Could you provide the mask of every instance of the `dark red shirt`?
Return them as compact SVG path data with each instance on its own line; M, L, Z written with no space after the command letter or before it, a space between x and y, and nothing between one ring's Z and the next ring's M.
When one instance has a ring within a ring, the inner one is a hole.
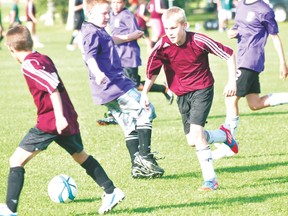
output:
M50 96L58 87L62 101L64 115L69 125L62 133L64 135L71 135L79 133L79 126L77 120L77 114L74 108L66 90L59 76L54 64L50 58L37 52L33 52L27 56L22 64L22 71L26 80L29 89L34 99L34 102L37 108L37 122L36 127L41 130L48 133L57 134L54 111Z
M165 36L158 41L149 57L147 65L147 77L150 79L152 75L158 75L163 64L169 88L178 96L179 96L198 90L213 86L214 82L213 76L210 70L209 63L208 54L211 53L225 60L229 59L233 53L232 49L202 34L191 32L187 32L186 36L186 40L184 44L180 46L178 46L170 42L169 38Z

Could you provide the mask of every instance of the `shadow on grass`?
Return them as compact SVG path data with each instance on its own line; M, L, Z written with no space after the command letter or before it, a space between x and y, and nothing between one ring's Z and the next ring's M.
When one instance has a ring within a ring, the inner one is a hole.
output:
M180 208L200 207L213 208L218 208L222 206L229 205L229 206L238 204L255 203L260 203L272 198L286 197L288 194L288 192L284 192L286 193L281 193L265 194L253 196L239 196L231 198L221 199L222 198L209 199L209 201L205 202L192 202L188 203L172 204L165 204L157 206L145 207L131 208L121 209L117 210L117 208L110 212L109 214L126 214L147 213L153 213L158 211L159 210L167 209L176 210ZM90 213L76 214L77 216L90 215L95 215L94 211L93 213Z
M261 164L254 165L242 166L236 166L230 167L218 168L214 169L218 172L228 172L233 173L244 172L248 172L261 170L265 170L280 166L286 166L288 165L288 161L284 162L271 163Z
M101 200L100 196L99 198L88 198L84 199L86 198L82 199L78 199L78 198L73 201L75 203L86 203L93 202Z

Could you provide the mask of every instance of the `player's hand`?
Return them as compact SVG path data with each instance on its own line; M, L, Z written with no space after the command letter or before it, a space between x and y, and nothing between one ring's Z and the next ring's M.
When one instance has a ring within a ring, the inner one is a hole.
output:
M229 29L227 32L228 38L232 39L233 38L237 38L238 34L238 30L233 29Z
M100 73L97 73L95 80L98 85L105 84L106 83L108 79L104 73L102 72L98 72Z
M228 82L224 88L224 94L223 92L224 96L228 97L237 95L236 94L236 89L237 91L236 83L234 82Z
M66 127L67 129L68 123L65 117L63 116L59 117L56 117L56 124L57 132L60 134L62 134L62 130L63 131Z
M150 104L147 94L142 93L141 96L140 103L141 107L145 109L146 110L150 109L149 108L149 104Z
M284 63L280 65L280 78L284 80L286 80L286 79L288 75L288 71L286 63Z

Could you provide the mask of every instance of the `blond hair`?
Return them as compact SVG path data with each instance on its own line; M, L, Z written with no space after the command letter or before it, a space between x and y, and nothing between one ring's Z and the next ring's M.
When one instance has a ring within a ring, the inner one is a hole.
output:
M182 9L178 7L174 6L170 8L165 11L162 16L162 22L164 22L171 18L175 19L178 23L182 24L186 22L187 22L187 17L186 19L185 11Z
M8 31L6 34L6 45L11 48L13 48L18 51L31 51L33 47L33 41L29 30L26 26L18 25L14 27L8 30Z

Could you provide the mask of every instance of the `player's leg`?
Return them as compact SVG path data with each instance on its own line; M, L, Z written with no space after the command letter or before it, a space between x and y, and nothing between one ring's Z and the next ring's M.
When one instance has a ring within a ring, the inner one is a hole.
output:
M77 163L81 165L81 167L85 169L87 174L92 178L95 182L99 186L104 189L105 193L102 197L102 205L98 212L102 214L109 211L125 198L124 193L119 189L115 187L111 179L110 179L101 165L92 155L89 155L84 151L81 136L80 134L76 134L69 136L60 136L54 141L57 143L69 153Z
M56 135L51 135L44 132L36 128L31 128L27 134L20 143L16 150L13 154L10 159L10 169L8 177L8 183L6 199L6 203L8 208L13 212L17 212L18 202L24 183L24 177L25 171L24 166L34 157L42 150L45 150L49 144L53 141ZM0 214L1 216L1 211Z

